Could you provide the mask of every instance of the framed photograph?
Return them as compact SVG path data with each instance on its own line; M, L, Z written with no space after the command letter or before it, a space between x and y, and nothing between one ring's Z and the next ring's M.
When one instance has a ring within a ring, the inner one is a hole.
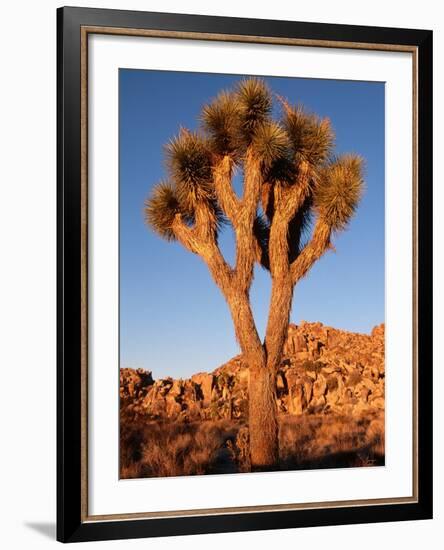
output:
M432 31L79 8L60 8L58 14L58 540L66 542L421 519L432 518Z

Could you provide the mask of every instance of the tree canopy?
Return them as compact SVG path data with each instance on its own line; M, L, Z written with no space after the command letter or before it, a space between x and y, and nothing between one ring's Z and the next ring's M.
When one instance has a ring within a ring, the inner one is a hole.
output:
M243 203L253 199L255 213L252 222L252 230L255 237L256 259L265 269L270 269L270 233L275 216L286 218L287 238L285 254L292 265L295 280L306 274L312 262L329 247L332 234L345 229L353 215L361 197L363 188L363 159L357 155L334 156L334 133L329 119L307 112L302 105L292 105L286 99L273 95L263 80L254 78L240 81L233 90L224 91L202 108L199 129L195 132L181 127L178 133L165 147L167 179L154 186L145 206L145 221L162 237L168 240L182 240L180 225L192 230L198 225L199 209L205 211L205 218L200 220L206 227L206 232L216 240L225 223L232 223ZM247 197L248 189L245 166L249 161L256 164L259 171L260 187L258 197ZM242 198L236 195L230 182L235 171L244 171L244 188ZM224 166L229 182L225 181L218 185Z

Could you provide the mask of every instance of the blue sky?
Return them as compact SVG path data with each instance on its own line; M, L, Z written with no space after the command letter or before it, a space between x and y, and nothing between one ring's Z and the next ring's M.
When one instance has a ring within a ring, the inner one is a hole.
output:
M194 130L201 107L222 89L232 87L242 76L121 69L119 75L120 201L120 366L151 369L155 378L167 376L187 377L196 372L212 370L239 352L227 306L202 261L176 243L168 243L149 230L143 222L143 206L152 186L165 176L163 145L176 134L181 125ZM295 289L291 322L320 321L327 325L359 332L368 332L384 319L384 83L265 77L271 89L294 103L303 103L309 110L330 118L336 133L336 153L355 152L366 158L366 192L349 229L334 239L336 253L328 252L312 269L309 275ZM258 330L263 335L267 319L270 284L268 273L257 267L251 297ZM230 231L221 238L221 247L228 260L232 260L234 249Z

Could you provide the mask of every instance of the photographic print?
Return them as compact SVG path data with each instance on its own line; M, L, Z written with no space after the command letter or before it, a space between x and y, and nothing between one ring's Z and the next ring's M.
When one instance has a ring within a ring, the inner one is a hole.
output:
M67 7L57 10L58 351L57 388L57 540L69 542L427 519L432 516L432 31L425 30Z
M377 467L385 464L385 285L384 82L375 82L119 69L119 177L120 479L312 469Z

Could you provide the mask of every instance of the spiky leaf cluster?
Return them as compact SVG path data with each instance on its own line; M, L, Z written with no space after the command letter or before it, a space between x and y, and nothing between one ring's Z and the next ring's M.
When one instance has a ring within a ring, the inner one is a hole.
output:
M257 128L261 126L267 119L271 113L272 105L272 101L270 92L264 81L260 79L248 79L242 81L238 86L236 93L239 109L239 135L241 140L247 145L250 143Z
M176 214L181 213L185 218L189 217L180 205L179 201L176 195L174 187L169 182L161 182L153 187L150 197L145 202L144 212L145 216L145 222L162 237L169 241L175 240L175 236L172 227Z
M204 129L207 133L211 148L214 153L221 155L235 155L238 147L239 122L240 112L238 101L234 93L223 91L209 104L205 105L202 110L201 117L202 124Z
M233 91L223 91L210 103L203 107L201 116L202 126L208 137L213 153L220 155L230 155L236 160L241 159L243 154L254 138L255 134L262 125L269 120L272 106L272 101L270 92L264 81L260 79L247 79L241 81Z
M261 124L256 128L252 141L252 145L255 155L259 158L264 169L268 170L275 162L278 163L286 158L289 145L289 140L287 134L280 124L274 121L268 121Z
M332 229L337 231L345 229L349 221L354 214L363 192L363 159L356 155L345 155L333 160L320 171L318 181L314 191L314 205L320 216Z
M166 147L166 161L171 183L162 182L155 186L145 205L145 220L159 235L168 240L175 240L172 225L176 214L180 213L183 220L190 225L195 221L195 211L197 206L203 204L207 205L208 225L216 234L224 220L223 214L215 198L212 177L211 153L207 140L197 133L182 128L178 135L169 142Z
M329 119L326 118L322 119L313 114L307 113L302 106L292 107L284 103L284 111L283 124L291 141L296 162L306 161L314 168L328 159L331 153L334 141L334 136Z
M176 185L176 191L179 202L184 205L187 209L193 209L198 202L203 201L210 201L213 197L211 154L206 141L197 133L182 129L178 135L166 145L167 163L171 178Z
M222 157L228 156L240 166L248 159L259 160L263 182L260 197L264 218L258 217L254 223L253 231L262 250L268 249L268 235L274 216L276 197L290 196L288 186L301 185L306 199L292 218L288 227L289 253L293 259L299 254L303 235L314 211L335 231L344 229L355 211L362 192L362 159L351 155L332 159L334 136L329 120L307 112L300 106L293 106L281 97L282 117L279 121L272 119L272 97L265 81L252 78L241 81L232 91L224 91L202 109L200 131L194 132L184 129L166 145L166 158L170 184L161 183L154 190L145 207L146 221L165 238L174 239L171 226L177 212L190 226L197 219L196 208L202 204L206 207L198 211L208 217L207 227L216 237L224 216L216 198L213 180L213 169ZM285 192L276 194L276 186L286 187Z

